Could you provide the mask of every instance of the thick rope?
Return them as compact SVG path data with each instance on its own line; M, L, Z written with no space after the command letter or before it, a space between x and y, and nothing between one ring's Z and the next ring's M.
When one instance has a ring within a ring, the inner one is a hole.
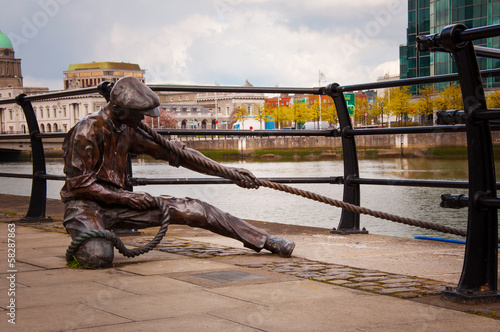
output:
M123 255L130 258L146 253L155 248L160 242L166 234L170 221L170 215L168 206L161 198L155 197L156 206L161 209L161 226L157 234L152 241L142 247L131 249L127 248L118 236L112 232L105 230L104 231L96 230L89 231L81 234L72 241L66 252L66 260L69 264L72 261L75 254L80 246L91 238L102 238L110 241L119 252Z
M372 216L378 218L388 220L406 225L415 226L440 232L463 236L467 235L467 231L435 223L422 221L373 210L338 200L323 196L318 194L270 181L256 178L255 182L257 185L300 196L320 202L341 208L348 211ZM229 178L234 179L239 179L243 180L243 176L234 170L223 166L207 158L201 158L177 146L169 141L145 124L141 123L139 127L152 137L154 141L161 145L174 154L212 170L220 174L225 175Z

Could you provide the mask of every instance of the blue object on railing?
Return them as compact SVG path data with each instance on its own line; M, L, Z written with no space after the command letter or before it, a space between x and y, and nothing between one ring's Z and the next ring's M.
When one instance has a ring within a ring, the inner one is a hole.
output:
M437 241L455 243L462 244L466 244L466 241L457 240L440 238L431 237L423 236L415 236L414 239L430 240ZM497 247L500 248L500 245Z

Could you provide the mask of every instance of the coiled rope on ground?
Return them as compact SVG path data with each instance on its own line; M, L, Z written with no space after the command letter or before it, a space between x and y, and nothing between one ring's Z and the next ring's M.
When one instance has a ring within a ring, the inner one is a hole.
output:
M146 253L155 248L161 241L167 232L170 221L170 216L169 209L165 202L160 198L154 197L156 204L162 212L161 215L161 226L156 236L147 244L141 247L131 249L127 248L121 240L115 233L105 230L92 230L81 234L73 240L67 249L66 254L66 260L68 263L72 262L79 247L88 240L94 238L101 238L110 241L119 252L123 255L130 258Z
M320 202L341 208L348 211L372 216L378 218L400 223L407 225L430 229L440 232L463 236L467 235L467 231L435 223L412 219L391 214L362 207L349 203L327 197L308 191L282 184L256 178L255 182L257 185L300 196ZM243 179L242 175L234 170L223 166L209 159L196 156L181 148L166 139L144 123L142 123L138 126L154 139L153 140L174 154L179 156L185 159L196 163L226 176L231 179Z

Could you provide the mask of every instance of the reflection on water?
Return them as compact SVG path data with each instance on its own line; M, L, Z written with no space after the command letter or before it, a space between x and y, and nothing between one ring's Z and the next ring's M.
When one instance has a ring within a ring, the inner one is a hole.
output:
M192 197L206 201L222 209L245 219L250 219L327 228L337 227L340 216L340 209L297 196L264 188L253 190L242 189L234 185L182 185L158 186L136 187L135 191L147 191L154 195L164 194L181 197ZM467 194L465 189L450 189L363 185L361 189L361 205L373 209L421 220L439 223L463 229L466 229L467 209L455 210L439 208L440 198L442 193ZM467 162L463 160L419 159L360 160L360 177L367 178L412 179L441 179L461 181L467 180ZM258 177L326 177L343 175L343 161L312 161L310 162L250 163L244 162L224 163L228 166L243 167L250 169ZM361 220L361 227L365 227L370 233L408 237L425 235L456 238L452 236L362 215ZM136 159L133 164L134 176L151 178L204 177L204 175L180 168L173 168L162 162L146 162ZM2 184L0 192L18 195L30 195L31 180L0 178ZM342 186L323 184L302 184L294 186L337 199L342 199ZM31 173L31 163L0 163L0 172ZM48 181L48 198L59 198L59 191L62 185L62 181ZM47 166L47 174L62 175L63 166L61 161L48 161Z

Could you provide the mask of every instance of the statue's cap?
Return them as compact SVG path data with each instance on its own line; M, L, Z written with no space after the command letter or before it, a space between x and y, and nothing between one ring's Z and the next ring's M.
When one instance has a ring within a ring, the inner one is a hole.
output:
M110 101L112 104L117 106L136 110L146 115L154 117L159 116L160 112L158 108L160 101L158 95L155 93L147 86L138 79L132 76L127 76L118 80L113 87L110 94Z

